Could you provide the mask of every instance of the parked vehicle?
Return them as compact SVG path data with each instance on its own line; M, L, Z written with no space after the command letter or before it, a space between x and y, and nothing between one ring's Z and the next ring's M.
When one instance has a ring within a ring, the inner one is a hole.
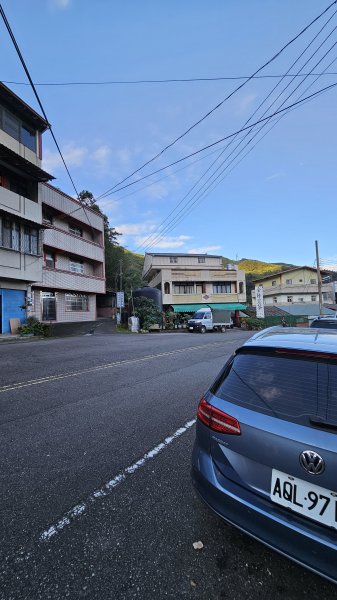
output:
M207 331L218 331L225 332L227 328L233 327L233 322L231 318L231 311L216 309L212 309L206 306L206 307L198 310L188 322L188 330L203 333Z
M337 331L274 327L257 333L238 349L225 365L211 387L200 401L197 414L197 429L192 461L192 477L195 488L209 507L226 521L284 555L332 581L337 581Z
M312 328L336 329L337 329L337 312L336 315L318 317L310 321L309 327Z

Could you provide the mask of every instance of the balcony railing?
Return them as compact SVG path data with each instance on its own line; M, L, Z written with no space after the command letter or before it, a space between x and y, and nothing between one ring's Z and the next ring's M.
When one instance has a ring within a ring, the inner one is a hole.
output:
M65 251L65 252L100 262L104 263L104 248L94 243L56 228L49 228L44 231L44 244L49 247Z

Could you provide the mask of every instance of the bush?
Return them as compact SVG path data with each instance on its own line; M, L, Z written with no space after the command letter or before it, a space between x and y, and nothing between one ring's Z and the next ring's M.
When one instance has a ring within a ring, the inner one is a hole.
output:
M32 334L35 336L40 336L47 337L51 335L51 326L48 324L39 322L35 317L29 317L26 324L23 325L18 328L20 335L27 335Z

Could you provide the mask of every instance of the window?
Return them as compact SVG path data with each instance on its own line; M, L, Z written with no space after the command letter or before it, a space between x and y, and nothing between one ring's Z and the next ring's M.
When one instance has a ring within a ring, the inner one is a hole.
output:
M329 299L329 294L326 292L324 292L322 293L323 301L328 301Z
M304 281L301 279L299 279L299 282L302 283Z
M273 297L273 302L276 303L277 303L277 297Z
M173 293L176 294L193 294L194 292L194 283L190 283L186 282L188 283L174 283L173 286Z
M205 257L198 257L198 263L205 263Z
M34 152L36 152L36 134L35 130L30 128L19 119L6 110L0 108L0 127L9 135L21 143Z
M276 282L277 284L276 280L273 280L272 282L272 286L276 286Z
M201 282L196 284L196 293L199 294L205 294L206 292L206 284L205 282Z
M170 284L169 282L165 282L164 285L164 293L166 294L170 294Z
M231 293L231 282L214 282L213 285L213 294L220 294Z
M65 294L65 303L66 311L89 311L89 300L88 295L82 294Z
M25 125L21 124L21 143L30 149L34 152L36 152L36 135L34 130L32 130Z
M304 302L304 298L302 297L301 297L297 300L300 302Z
M242 294L244 293L244 286L243 282L239 282L239 293Z
M22 249L24 253L37 255L38 253L38 230L34 228L28 227L30 226L25 226L24 229L23 243L23 247Z
M286 282L287 285L291 285L292 283L292 279L287 279Z
M69 233L71 233L79 237L83 237L83 230L75 225L71 224L69 224Z
M1 241L1 245L6 248L18 251L20 250L20 241L21 237L20 232L20 228L19 224L14 221L7 219L3 219L2 222Z
M44 206L42 209L42 214L43 222L45 223L52 224L53 222L53 216Z
M55 268L55 258L54 254L50 253L46 253L45 256L45 266L49 268Z
M318 363L312 359L299 358L285 355L278 356L276 352L262 352L250 353L238 354L216 382L212 390L218 398L224 398L230 402L261 413L307 425L309 421L308 416L317 414L318 407L322 406L323 412L326 406L321 402L327 399L327 394L324 390L324 383L330 380L331 390L335 390L334 386L336 381L336 365L323 365L331 370L327 376L323 369L320 375L326 377L325 381L319 378ZM331 400L327 406L335 412L336 402ZM336 399L336 390L331 393ZM321 382L321 386L317 385Z
M311 301L314 302L318 299L317 298L316 295L312 295L311 297Z
M84 270L83 261L77 261L70 259L70 271L76 273L84 273Z
M174 256L170 256L170 261L171 265L173 263L178 263L178 258Z
M287 296L287 301L288 303L292 303L293 301L293 296Z
M317 282L315 278L311 279L310 280L310 284L316 284Z

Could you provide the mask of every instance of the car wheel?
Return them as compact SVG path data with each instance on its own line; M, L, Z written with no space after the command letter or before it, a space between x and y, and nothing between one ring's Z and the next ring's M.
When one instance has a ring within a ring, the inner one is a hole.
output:
M224 333L226 332L226 326L221 326L221 332Z
M201 326L200 331L202 333L206 333L206 327L205 326Z

